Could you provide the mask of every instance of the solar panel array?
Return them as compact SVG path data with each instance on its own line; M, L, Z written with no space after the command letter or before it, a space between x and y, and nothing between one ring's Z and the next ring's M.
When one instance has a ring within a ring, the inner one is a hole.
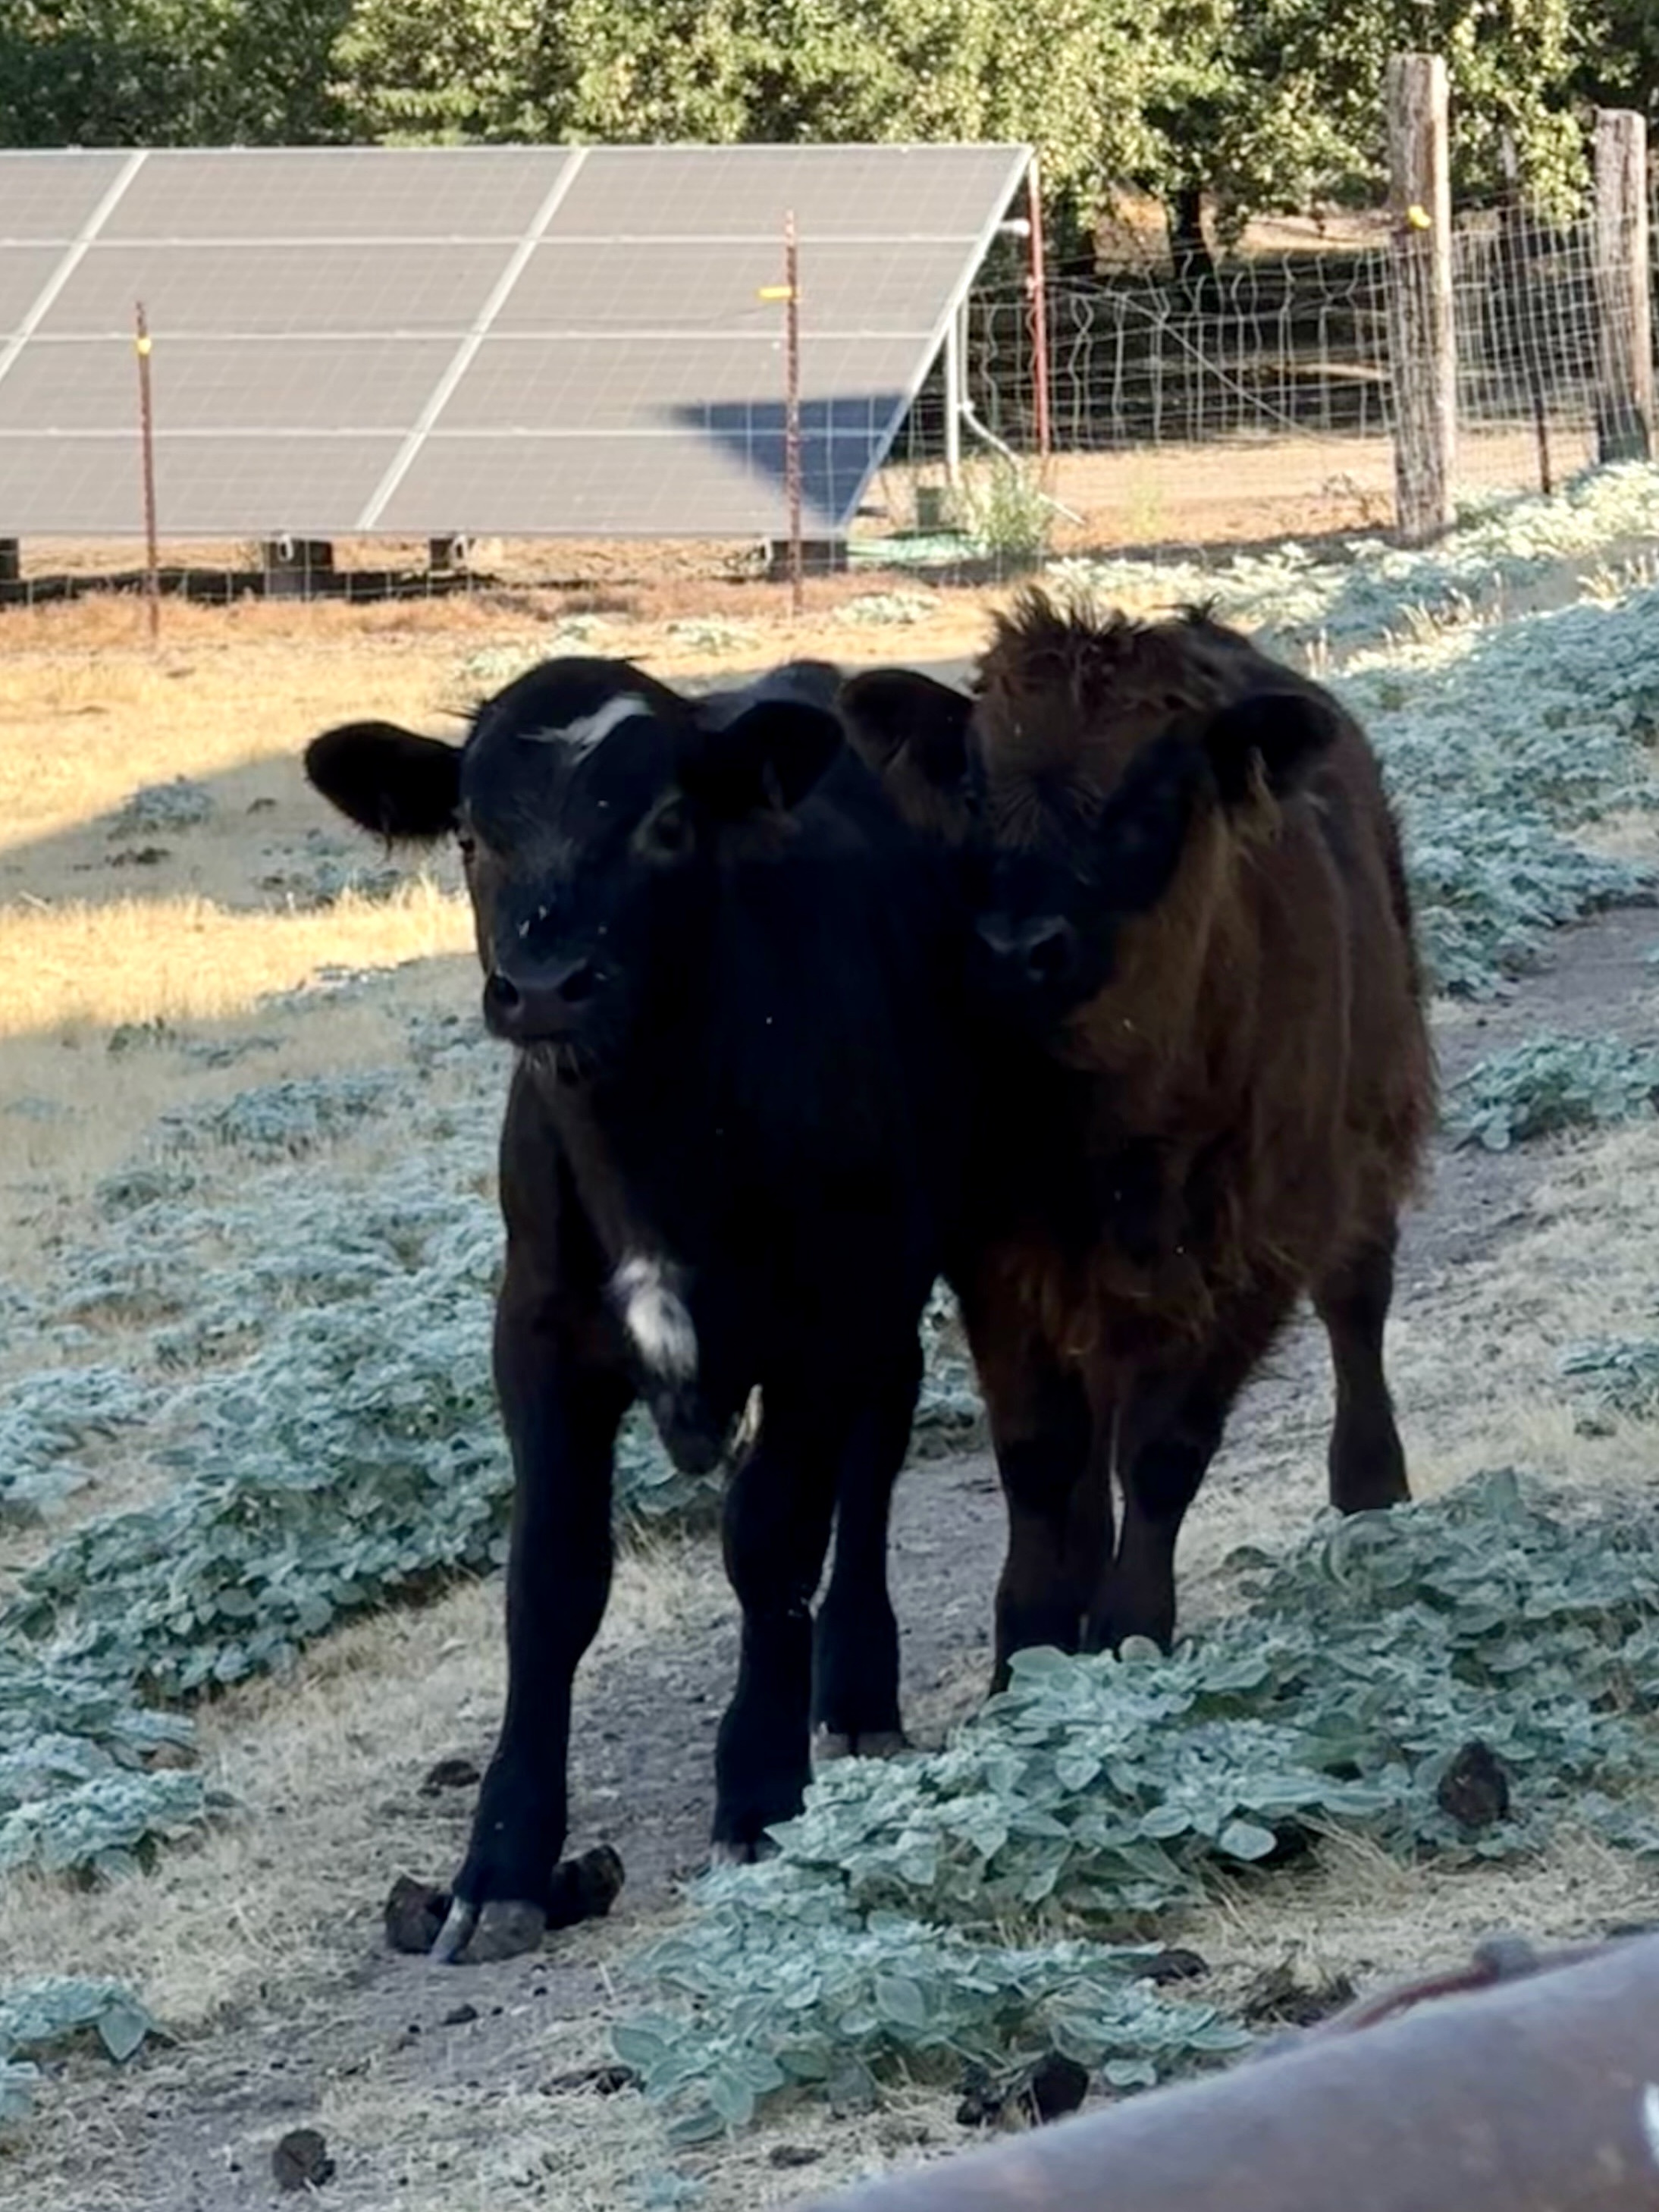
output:
M0 535L132 536L142 529L133 310L142 300L152 331L158 522L164 538L405 536L784 537L784 307L757 295L781 283L784 212L795 211L799 242L803 501L811 535L841 535L898 428L1029 164L1024 147L655 147L170 150L0 154Z

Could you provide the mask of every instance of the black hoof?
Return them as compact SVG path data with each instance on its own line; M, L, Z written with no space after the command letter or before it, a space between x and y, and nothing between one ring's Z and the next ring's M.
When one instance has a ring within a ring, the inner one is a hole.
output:
M526 1900L492 1900L479 1907L455 1899L429 1954L439 1964L483 1964L507 1959L540 1948L547 1927L547 1912L542 1905Z

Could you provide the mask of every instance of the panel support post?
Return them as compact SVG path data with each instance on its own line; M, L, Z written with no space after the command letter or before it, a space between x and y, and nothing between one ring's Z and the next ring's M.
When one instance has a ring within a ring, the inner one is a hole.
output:
M0 537L0 589L19 586L21 582L21 541L14 538Z
M1398 535L1407 545L1423 544L1444 532L1452 522L1456 428L1448 78L1445 63L1438 55L1405 54L1391 57L1387 67L1387 108L1393 236L1389 295Z
M962 417L963 387L963 309L953 310L946 325L944 354L945 410L945 467L947 483L953 489L960 485L962 468Z
M1595 122L1594 150L1595 256L1599 336L1599 385L1596 410L1598 459L1603 463L1653 459L1655 404L1647 185L1647 125L1642 113L1598 110Z
M1049 365L1048 341L1048 302L1042 206L1036 156L1033 155L1028 174L1029 243L1028 295L1033 369L1035 429L1039 459L1046 464L1051 450Z
M262 551L265 596L275 599L307 599L329 593L335 576L332 542L284 537L265 542Z
M138 301L135 307L135 343L138 372L143 504L145 539L145 588L149 635L153 646L159 642L161 593L154 440L154 419L151 365L152 343L143 305Z
M800 572L804 576L818 577L848 573L851 566L847 539L803 538L798 541ZM797 546L787 538L769 543L765 574L768 582L791 582L795 573Z

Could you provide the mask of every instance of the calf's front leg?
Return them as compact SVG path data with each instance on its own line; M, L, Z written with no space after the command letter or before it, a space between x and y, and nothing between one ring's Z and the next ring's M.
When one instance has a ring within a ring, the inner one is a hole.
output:
M545 1930L550 1887L568 1828L567 1771L574 1673L604 1618L612 1568L611 1481L616 1433L633 1394L615 1368L595 1360L580 1329L527 1265L510 1254L495 1322L495 1378L516 1474L507 1580L507 1695L499 1739L482 1784L468 1851L453 1886L452 1907L431 1954L441 1961L493 1960L535 1948Z
M732 1477L724 1505L723 1542L727 1574L743 1611L738 1680L718 1734L713 1848L715 1863L747 1863L760 1854L767 1828L799 1813L811 1775L810 1719L813 1680L812 1602L827 1553L842 1457L863 1408L840 1409L769 1382L763 1385L761 1427L754 1445Z

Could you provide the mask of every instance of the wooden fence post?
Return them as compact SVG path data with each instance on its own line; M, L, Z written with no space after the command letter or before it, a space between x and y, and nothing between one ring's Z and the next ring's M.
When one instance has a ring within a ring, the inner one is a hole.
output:
M1594 149L1595 259L1600 373L1596 409L1598 459L1603 462L1653 458L1655 401L1647 188L1647 129L1642 113L1598 110L1595 121Z
M1403 543L1419 545L1443 532L1452 523L1456 416L1447 70L1439 56L1404 54L1389 59L1386 84L1393 227L1389 309L1394 407L1397 526Z

